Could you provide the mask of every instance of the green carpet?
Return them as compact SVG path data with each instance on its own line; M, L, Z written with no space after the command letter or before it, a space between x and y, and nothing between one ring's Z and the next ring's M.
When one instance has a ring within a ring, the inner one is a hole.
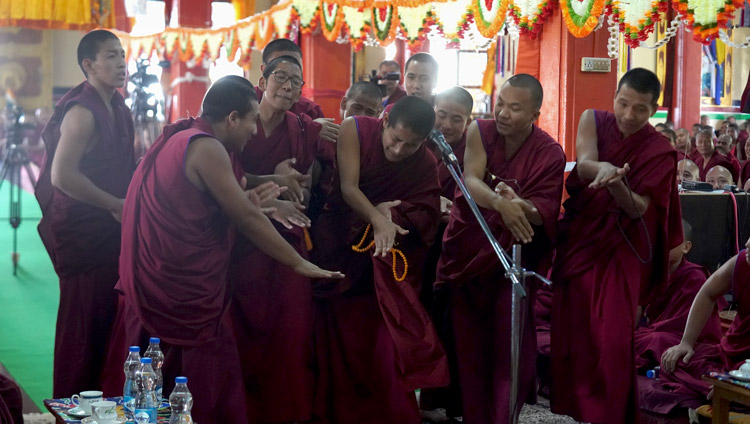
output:
M42 400L51 397L54 335L59 296L58 279L36 229L41 213L37 202L32 194L22 191L22 222L17 231L20 260L17 276L13 276L11 258L13 233L9 221L9 193L10 185L6 180L0 190L0 360L37 405L44 411Z

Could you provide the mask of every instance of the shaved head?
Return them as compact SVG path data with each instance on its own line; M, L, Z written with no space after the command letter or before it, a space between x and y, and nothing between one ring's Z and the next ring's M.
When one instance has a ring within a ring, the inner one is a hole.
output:
M733 185L734 183L733 178L729 170L723 166L717 165L710 169L706 175L706 182L707 182L713 185L714 189L723 189L724 185Z
M531 94L534 109L538 110L541 108L543 101L543 90L539 81L534 77L528 74L517 74L508 79L505 83L511 86L528 89Z
M458 86L454 86L447 89L441 92L436 96L435 103L437 103L443 100L450 100L461 105L465 110L467 115L470 115L473 108L473 98L469 92L463 88Z
M380 101L382 97L379 87L375 84L371 82L365 81L354 82L345 94L347 98L352 98L361 95L372 98L376 99Z
M677 162L677 183L679 184L683 181L699 181L699 175L700 175L698 166L692 160L688 159L683 159Z

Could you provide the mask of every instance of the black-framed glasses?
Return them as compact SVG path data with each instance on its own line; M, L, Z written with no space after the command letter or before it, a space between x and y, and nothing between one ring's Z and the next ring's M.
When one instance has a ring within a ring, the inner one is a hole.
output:
M291 81L291 86L295 89L299 89L303 87L305 83L303 79L295 76L291 76L285 72L281 71L275 71L271 73L272 74L276 82L283 85L288 81Z

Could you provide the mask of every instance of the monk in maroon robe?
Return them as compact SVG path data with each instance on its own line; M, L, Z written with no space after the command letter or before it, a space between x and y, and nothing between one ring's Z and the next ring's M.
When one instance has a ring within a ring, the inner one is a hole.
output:
M734 185L734 182L731 171L724 167L719 165L717 165L710 169L706 174L706 182L712 185L714 190L723 190L726 185Z
M232 304L232 315L246 393L250 423L286 423L306 421L312 417L313 393L313 356L312 345L313 303L310 279L298 274L242 238L237 243L229 275L233 293ZM261 101L257 121L257 134L249 140L241 155L242 167L252 185L254 179L270 177L281 186L284 180L272 177L278 173L277 164L287 162L295 175L307 175L317 157L331 165L334 157L325 157L328 151L321 146L329 141L319 140L320 126L306 115L296 115L288 110L301 92L301 67L291 56L281 56L269 62L260 81L260 86L266 94ZM311 222L304 212L310 186L306 182L307 188L301 199L285 200L275 199L266 206L276 208L277 229L301 257L307 257L305 233ZM281 82L281 76L289 79Z
M404 85L406 96L416 96L424 100L433 105L435 98L433 92L437 84L439 65L436 59L428 53L421 52L410 56L405 65L405 72ZM394 104L385 105L384 114L389 113Z
M663 354L668 348L679 342L686 324L690 308L698 292L709 275L705 268L687 261L684 257L691 249L692 226L683 219L684 242L670 251L669 266L669 278L666 290L646 306L644 313L648 322L635 330L635 342L636 366L641 375L659 365ZM696 350L700 352L701 361L694 358L689 367L683 367L671 374L662 374L658 382L653 383L649 380L639 377L640 408L655 412L665 414L677 407L694 406L702 403L709 390L709 385L702 381L701 375L709 370L721 370L721 362L716 360L718 356L718 344L721 338L721 326L718 310L722 310L727 303L720 298L718 305L697 341Z
M614 101L614 113L590 110L584 112L579 123L577 139L577 165L565 182L570 197L564 204L565 214L559 225L560 235L553 273L554 291L551 336L551 406L553 412L572 416L576 420L594 423L632 423L638 420L635 365L633 353L636 309L639 304L646 304L666 282L669 250L682 242L679 201L675 185L676 153L667 140L648 124L649 117L656 111L660 88L658 78L650 71L638 67L626 73L620 81Z
M342 133L337 145L338 174L333 191L317 224L313 229L313 258L330 266L339 266L348 273L343 283L317 280L314 290L318 298L316 305L315 342L318 372L315 409L320 422L345 424L352 423L421 423L414 389L448 385L447 363L435 331L418 298L421 281L421 264L434 237L440 220L436 159L424 144L425 137L433 128L434 112L428 103L413 96L407 96L396 103L390 115L382 119L362 117L347 118L342 124Z
M109 361L113 367L124 362L127 344L139 345L150 334L161 338L165 359L163 368L165 393L171 392L175 376L188 376L194 399L193 417L200 423L247 423L239 360L229 315L229 294L227 278L231 250L234 240L234 226L257 246L301 275L312 277L335 277L337 273L326 272L304 260L278 233L251 199L261 204L267 196L242 192L243 173L234 155L240 152L255 131L258 108L252 85L243 78L231 75L214 83L204 98L201 118L180 121L166 128L139 165L128 191L123 212L123 237L120 261L121 276L117 287L122 294ZM258 193L274 191L274 184L256 188Z
M464 164L466 183L494 234L504 249L509 251L514 243L523 243L524 267L544 273L549 264L561 200L565 159L561 145L532 123L538 118L542 100L542 87L533 76L521 74L511 78L501 87L495 107L495 120L478 120L469 127ZM482 231L462 193L456 192L449 222L443 240L443 249L438 266L436 290L449 290L448 316L451 323L456 352L464 423L509 423L511 312L511 282L504 277L505 271ZM535 371L536 345L533 313L529 312L523 325L520 371L516 412L526 400L535 401ZM527 291L529 304L534 305L534 288ZM499 183L505 188L494 191Z
M424 265L423 281L420 296L425 307L432 317L448 357L451 371L451 384L448 388L423 389L420 394L420 407L425 418L438 422L441 418L439 408L445 409L448 418L461 416L460 393L458 388L455 351L450 327L446 317L447 296L435 293L433 289L436 276L436 270L442 247L442 240L452 205L456 184L436 145L431 142L429 146L438 159L438 175L441 188L441 210L442 218L435 241L431 247ZM463 170L463 161L466 144L466 130L472 121L473 98L465 89L457 86L445 90L437 95L435 101L435 129L441 132L453 150L459 165Z
M368 81L360 81L354 83L347 91L344 97L342 97L340 105L340 112L342 120L352 116L357 116L378 117L382 110L380 99L380 90L376 84Z
M690 159L685 158L678 161L677 166L676 183L680 184L684 181L700 181L699 174L699 170L696 164Z
M20 424L24 422L23 415L23 409L22 394L20 389L16 383L10 378L4 375L0 374L0 423L15 424Z
M717 151L714 145L713 135L710 130L701 130L696 138L696 149L697 153L692 159L699 168L701 181L705 181L707 172L715 166L719 165L725 167L733 173L734 180L738 180L739 176L739 169L736 176L734 173L734 166L731 160Z
M116 295L113 288L118 279L118 259L120 252L120 223L123 201L135 166L133 125L130 111L116 89L123 87L126 81L126 63L123 49L118 38L106 30L88 32L78 45L78 59L87 81L70 90L57 104L53 115L43 133L47 152L35 191L43 214L39 227L39 232L60 280L60 303L56 328L53 383L53 396L59 398L99 387L107 341L115 315Z
M674 149L678 151L678 158L682 159L686 157L691 157L695 151L695 147L694 147L688 130L684 128L680 128L676 131L677 137Z

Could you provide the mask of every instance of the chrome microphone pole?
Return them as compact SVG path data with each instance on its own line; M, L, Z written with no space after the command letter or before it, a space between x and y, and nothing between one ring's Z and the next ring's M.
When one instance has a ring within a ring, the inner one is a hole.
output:
M511 378L509 396L509 422L513 424L518 423L519 411L517 405L521 340L527 305L523 300L527 297L527 288L525 284L525 277L530 276L536 277L546 284L551 285L549 280L535 272L525 270L521 265L521 246L516 243L513 247L513 258L509 257L493 234L472 196L465 184L457 158L441 132L434 129L428 138L440 149L442 159L465 198L477 221L504 268L506 277L510 280L513 285L511 311L511 359L510 364Z

